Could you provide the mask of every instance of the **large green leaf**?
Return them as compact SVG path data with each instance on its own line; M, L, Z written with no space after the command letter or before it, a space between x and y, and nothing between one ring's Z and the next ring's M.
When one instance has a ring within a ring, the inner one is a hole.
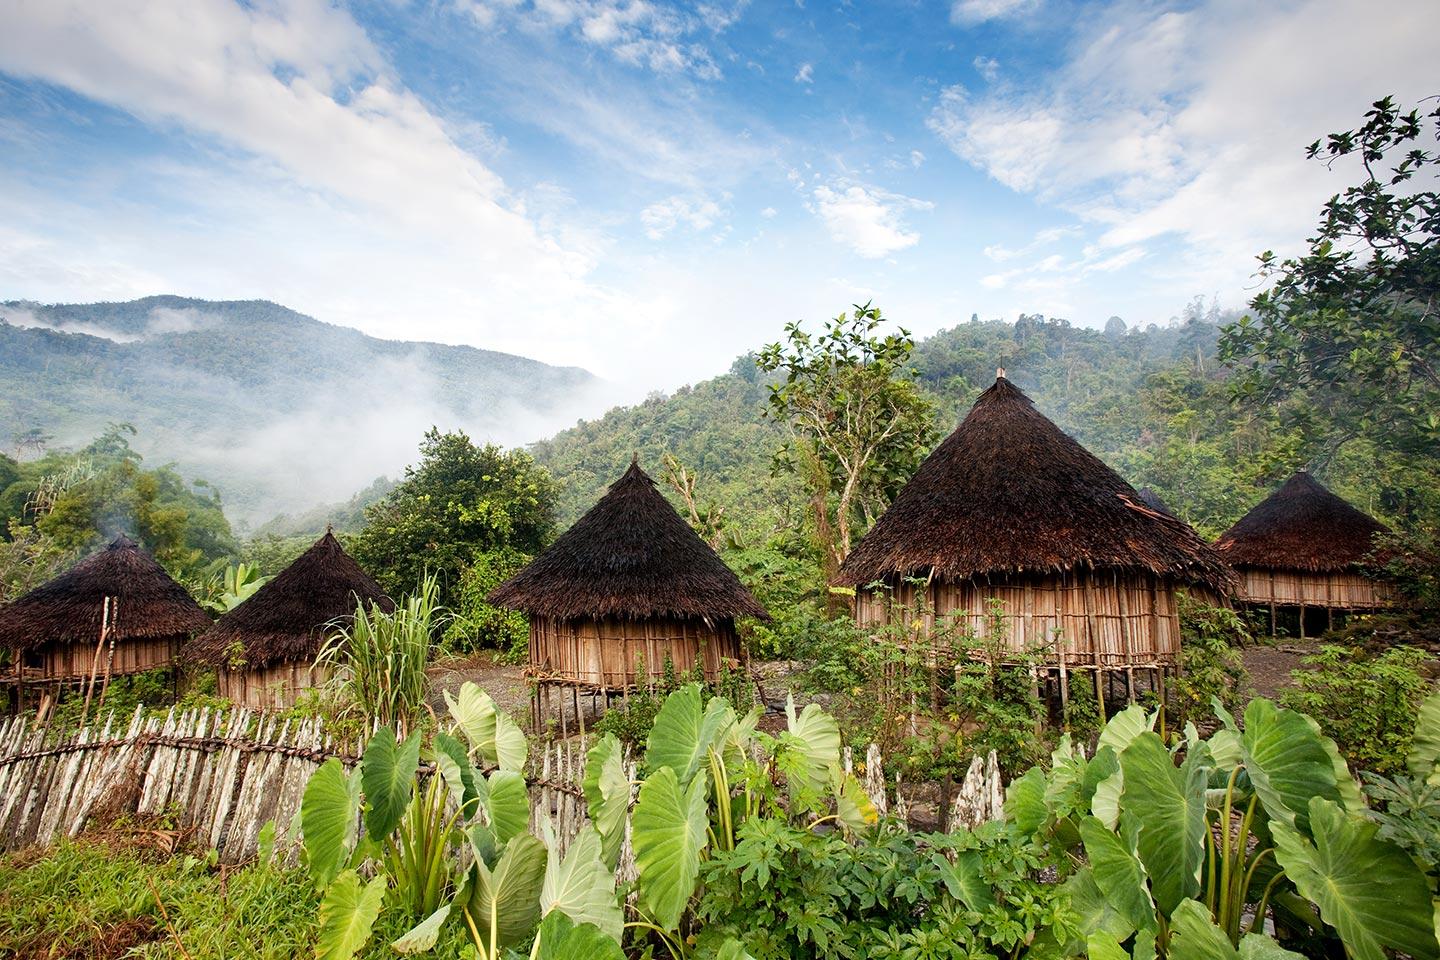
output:
M397 744L394 731L388 727L381 727L366 746L362 771L362 782L366 799L365 825L367 834L378 841L388 836L399 823L411 800L419 758L421 733L416 731L402 743Z
M841 766L841 738L837 722L834 717L826 713L816 704L809 704L797 715L792 695L788 698L786 707L788 732L804 761L798 772L804 782L800 786L812 795L821 793L825 790L832 769Z
M1148 929L1155 927L1155 907L1145 883L1146 878L1140 862L1120 837L1092 815L1081 820L1079 829L1096 884L1116 911L1135 929Z
M723 697L712 698L702 710L701 686L692 682L669 694L654 721L648 739L645 759L647 771L653 772L663 766L673 769L681 786L688 784L704 761L709 750L735 722L734 710Z
M1185 901L1176 910L1171 921L1171 936L1167 960L1304 960L1302 955L1286 950L1270 937L1250 933L1242 939L1238 950L1220 928L1212 922L1209 912L1197 901Z
M513 946L525 940L533 932L540 917L539 899L546 867L546 849L540 841L527 834L513 837L505 846L492 871L481 859L473 865L468 911L472 920L484 938L492 928L497 931L496 944L501 947Z
M320 906L315 955L318 960L350 960L368 941L375 921L380 911L388 884L388 878L380 873L363 886L358 874L353 870L347 870L337 876L327 889Z
M617 864L631 799L631 786L624 769L621 743L614 734L606 734L589 749L582 785L590 818L599 834L604 862L613 869Z
M1277 708L1268 700L1256 699L1247 707L1241 745L1245 769L1265 811L1272 820L1299 826L1302 831L1308 830L1308 804L1311 797L1320 796L1340 803L1343 798L1333 759L1315 725L1307 717L1295 711Z
M317 769L308 782L302 797L300 815L303 844L310 872L318 890L324 890L336 876L354 843L359 811L359 776L347 776L339 758L330 758Z
M1418 780L1433 783L1440 783L1440 691L1428 697L1421 705L1407 761L1407 766L1412 776Z
M625 960L625 954L617 942L592 924L575 924L563 913L557 911L546 915L537 934L535 951L532 955L533 960Z
M958 852L953 862L938 852L932 855L932 862L937 868L950 896L964 904L967 909L977 913L983 913L995 905L994 889L983 879L981 857L978 849Z
M470 761L466 748L459 740L447 733L440 731L434 736L434 749L436 768L443 778L456 804L468 808L478 799L476 784L476 772Z
M700 855L706 843L708 822L706 805L707 777L703 771L683 790L672 766L662 766L648 777L641 786L632 818L632 838L639 881L639 899L658 925L667 930L676 929L695 888L700 866Z
M438 940L441 929L452 909L452 904L444 904L406 933L391 943L391 947L397 953L403 955L413 955L427 952L433 948Z
M1207 770L1193 752L1178 770L1159 736L1150 731L1140 734L1120 756L1124 778L1120 826L1138 831L1138 855L1149 877L1153 899L1167 917L1183 899L1194 897L1200 890L1200 872L1205 858L1204 845L1206 836L1205 793Z
M573 840L562 859L547 820L545 826L548 862L540 899L542 916L558 909L575 922L593 924L618 943L622 940L624 919L616 893L614 872L601 859L601 840L591 825L584 826Z
M1377 837L1378 824L1349 813L1330 800L1318 796L1310 801L1307 817L1313 842L1284 822L1272 823L1277 859L1299 892L1319 907L1321 918L1336 930L1353 960L1383 960L1387 946L1418 960L1432 960L1440 955L1435 928L1435 913L1426 878L1402 849Z
M716 960L754 960L753 956L749 954L744 945L733 938L727 938L716 953Z
M486 780L486 789L482 791L484 805L497 842L503 844L528 830L530 813L529 793L524 777L518 772L500 769L493 772Z
M1048 811L1045 804L1046 777L1040 767L1036 766L1028 770L1024 775L1010 783L1006 790L1004 809L1005 817L1017 826L1023 833L1034 834L1044 825L1048 817Z
M1085 954L1089 960L1131 960L1130 956L1114 938L1102 933L1088 935Z
M508 715L499 710L491 697L472 682L466 681L455 698L446 690L444 696L451 714L470 743L473 751L478 753L484 761L506 770L523 771L527 755L527 746L523 732Z
M836 805L836 817L845 828L854 834L876 825L879 820L878 810L860 782L854 775L845 773L842 768L838 767L831 770L831 783Z
M1101 891L1095 880L1092 868L1087 866L1082 868L1065 881L1063 888L1079 920L1079 931L1085 935L1103 934L1119 942L1128 938L1135 930L1134 925L1129 922Z

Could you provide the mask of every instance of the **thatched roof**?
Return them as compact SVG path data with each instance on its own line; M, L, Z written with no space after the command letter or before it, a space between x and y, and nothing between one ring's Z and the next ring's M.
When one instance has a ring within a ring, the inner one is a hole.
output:
M1156 491L1149 487L1144 487L1139 489L1138 494L1141 502L1152 510L1172 515L1173 513L1168 506Z
M1216 548L1231 566L1265 567L1316 572L1333 572L1351 568L1371 554L1375 534L1389 532L1387 527L1328 490L1307 472L1300 471L1252 509L1216 541Z
M1146 506L1128 483L1034 408L1029 398L1002 375L978 399L960 426L931 453L891 506L845 560L837 579L839 583L857 586L898 576L937 576L957 580L1022 572L1051 573L1083 568L1144 571L1226 591L1234 578L1210 547L1189 526L1174 517Z
M66 572L0 608L0 647L17 650L55 643L97 643L104 614L104 598L113 597L112 636L117 640L187 635L209 628L212 620L180 584L173 580L152 557L126 536L119 536L106 548L85 559Z
M684 521L635 461L599 502L534 561L490 594L491 603L535 615L567 619L615 616L629 618L672 617L717 620L742 616L767 617L765 610L712 549Z
M358 601L378 603L387 612L395 607L382 589L344 550L330 530L284 570L220 620L182 652L184 659L220 666L230 661L237 641L241 646L240 657L248 668L265 667L275 663L313 660L334 625L347 625L352 618Z

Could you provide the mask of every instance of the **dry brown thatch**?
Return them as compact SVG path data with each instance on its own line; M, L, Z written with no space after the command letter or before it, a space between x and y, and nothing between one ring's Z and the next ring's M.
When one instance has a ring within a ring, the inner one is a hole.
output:
M1375 534L1389 532L1387 527L1328 490L1303 469L1252 509L1216 541L1215 547L1231 566L1265 567L1316 572L1333 572L1353 568L1371 554Z
M85 559L66 572L0 608L0 647L18 651L57 643L96 642L103 622L104 597L111 597L117 606L111 634L117 642L132 639L174 637L198 632L211 626L210 618L181 585L172 579L161 566L133 541L120 535L106 548Z
M1084 569L1146 571L1227 592L1234 577L1212 550L1185 522L1146 506L1128 483L1035 409L1028 396L1002 376L980 396L962 424L931 453L888 510L847 557L837 582L857 586L898 576L938 576L954 580L1022 572L1045 573Z
M314 660L332 625L348 625L359 602L376 603L389 612L395 607L379 585L345 552L330 530L295 561L181 652L185 660L219 666L231 662L235 644L240 644L239 657L250 670L281 662Z
M768 617L764 609L714 551L704 543L661 494L636 461L600 501L533 562L490 594L491 603L537 616L565 619L617 616L637 619L668 616L716 620L741 616Z
M1149 487L1144 487L1139 489L1138 494L1140 501L1151 509L1160 512L1174 516L1173 512L1164 501L1159 494Z

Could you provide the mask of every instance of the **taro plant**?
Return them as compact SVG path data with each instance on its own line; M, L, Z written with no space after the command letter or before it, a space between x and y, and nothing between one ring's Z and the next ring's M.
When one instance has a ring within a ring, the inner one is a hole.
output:
M324 892L316 954L325 960L345 960L365 946L382 909L395 911L416 924L390 946L401 955L430 951L446 932L463 931L480 960L496 960L534 938L532 956L539 960L581 956L618 957L623 918L611 867L602 862L600 835L586 826L562 855L552 834L539 839L529 834L530 802L523 770L527 747L521 730L474 683L466 683L456 697L446 696L453 730L436 732L432 746L423 746L418 731L401 742L384 726L372 737L356 770L347 773L338 758L327 761L307 784L300 812L306 862L317 887Z
M1440 957L1429 885L1419 867L1400 847L1378 835L1378 825L1366 818L1363 797L1336 747L1310 718L1260 699L1248 705L1242 726L1216 701L1219 730L1205 740L1190 725L1172 751L1152 729L1156 718L1133 706L1115 716L1102 732L1092 758L1062 739L1049 774L1034 769L1012 784L1007 794L1007 815L1016 825L1072 852L1074 867L1065 884L1082 918L1088 952L1098 957L1248 957L1279 949L1263 935L1266 918L1321 951L1336 943L1354 960L1381 960L1389 950L1415 958Z
M655 718L642 762L646 773L631 811L632 788L624 770L619 739L606 734L588 752L584 784L588 807L606 864L613 864L621 849L627 816L630 820L637 881L633 929L656 936L673 958L685 956L702 867L712 852L734 851L742 825L764 817L815 829L836 821L847 831L863 831L878 822L876 811L856 779L842 770L840 733L835 720L813 704L798 712L792 702L787 705L787 729L772 737L757 730L758 707L741 717L724 698L703 699L701 686L692 682L671 693ZM720 947L738 957L739 945L733 940Z

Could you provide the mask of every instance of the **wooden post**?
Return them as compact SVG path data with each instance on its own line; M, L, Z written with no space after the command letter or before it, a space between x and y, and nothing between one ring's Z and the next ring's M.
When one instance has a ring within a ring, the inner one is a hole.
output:
M1094 685L1098 711L1099 720L1102 725L1106 722L1106 712L1102 679L1106 672L1098 665L1095 668L1095 681Z
M1058 660L1059 686L1060 690L1062 727L1068 730L1068 680L1066 668L1066 657L1063 634L1060 642L1057 646Z
M102 613L102 623L98 642L94 653L82 711L81 724L85 724L99 669L100 656L108 636L110 623L111 598L107 596L103 598Z

